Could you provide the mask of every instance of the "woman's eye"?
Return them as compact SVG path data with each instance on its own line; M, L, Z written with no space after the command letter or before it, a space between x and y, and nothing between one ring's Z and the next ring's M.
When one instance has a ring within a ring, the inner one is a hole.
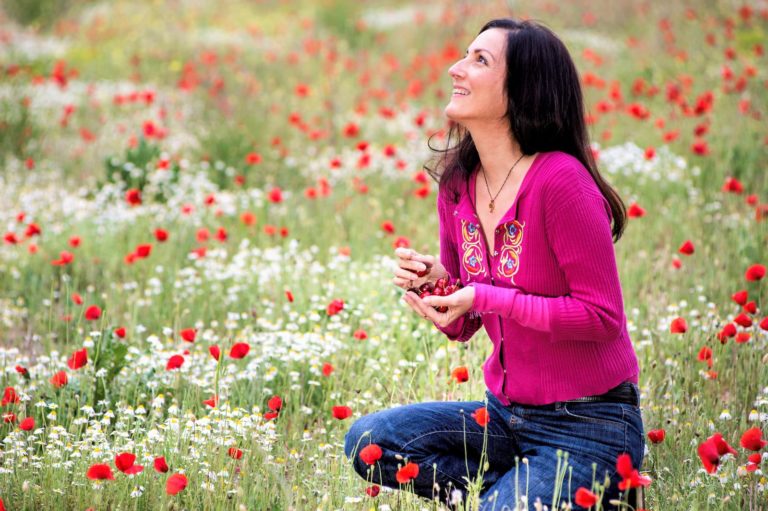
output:
M487 64L487 60L481 55L479 55L477 60L482 63L485 64Z

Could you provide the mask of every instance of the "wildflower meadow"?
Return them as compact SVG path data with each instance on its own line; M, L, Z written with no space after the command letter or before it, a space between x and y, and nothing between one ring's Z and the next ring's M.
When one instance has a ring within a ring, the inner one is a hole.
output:
M485 20L507 16L537 19L553 29L569 47L581 75L593 148L600 171L625 200L630 222L615 248L630 335L640 362L641 406L647 445L642 467L616 466L625 491L618 509L640 509L627 493L642 491L644 510L768 510L768 277L768 4L762 0L665 1L602 1L202 0L4 0L0 16L0 510L438 510L445 505L360 479L343 453L344 434L357 417L385 408L427 400L483 400L485 388L481 367L492 346L482 330L468 343L454 343L406 306L392 280L396 246L438 255L436 184L426 172L436 148L445 146L448 123L443 111L452 90L447 68L461 57ZM524 486L516 509L605 509L594 501L606 481L598 477L591 488L569 488L566 471L552 466L553 482L564 487L557 502L529 502ZM404 460L399 478L406 488L419 466ZM459 508L477 509L477 490ZM377 455L373 447L360 454L374 467Z

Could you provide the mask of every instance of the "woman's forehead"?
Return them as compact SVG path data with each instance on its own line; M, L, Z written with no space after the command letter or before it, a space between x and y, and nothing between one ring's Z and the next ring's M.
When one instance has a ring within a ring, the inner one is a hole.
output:
M504 47L507 35L507 30L498 28L492 28L480 33L470 45L468 49L469 51L473 51L476 49L483 49L489 51L495 55L498 55Z

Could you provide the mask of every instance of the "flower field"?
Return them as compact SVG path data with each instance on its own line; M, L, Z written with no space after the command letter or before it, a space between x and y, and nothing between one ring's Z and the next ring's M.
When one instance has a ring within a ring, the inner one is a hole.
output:
M326 0L143 1L7 0L0 11L0 385L0 510L78 509L83 510L440 509L439 504L376 486L358 477L343 452L344 434L356 418L383 408L426 400L483 400L485 388L481 367L492 346L482 331L466 344L453 343L406 306L392 280L396 246L437 255L436 184L424 170L448 132L443 110L451 92L447 67L460 58L485 20L512 15L542 20L566 42L582 77L589 126L600 170L625 200L630 222L615 247L630 334L640 362L641 405L646 433L646 510L768 510L768 277L768 6L765 2L547 1L430 2ZM574 489L548 508L585 509Z

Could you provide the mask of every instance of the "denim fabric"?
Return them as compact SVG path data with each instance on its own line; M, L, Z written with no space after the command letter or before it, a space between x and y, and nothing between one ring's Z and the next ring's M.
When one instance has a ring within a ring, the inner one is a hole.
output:
M562 402L541 407L513 404L505 408L492 393L486 392L490 420L487 427L486 447L489 469L484 473L480 510L514 509L519 497L526 496L531 510L538 497L545 506L552 506L559 450L568 453L568 468L561 492L561 502L571 500L579 487L591 488L593 479L603 483L606 472L612 481L603 501L618 497L619 476L615 472L617 456L629 453L635 467L640 468L644 451L643 425L639 407L621 403L587 402L576 403ZM466 491L466 484L477 477L485 432L470 415L486 403L479 401L464 402L430 402L413 404L381 411L362 417L352 425L345 438L345 453L352 461L356 472L373 483L399 488L395 475L404 458L419 465L419 474L413 481L413 491L422 497L450 502L452 490ZM382 448L382 457L371 469L358 457L358 452L372 442Z

